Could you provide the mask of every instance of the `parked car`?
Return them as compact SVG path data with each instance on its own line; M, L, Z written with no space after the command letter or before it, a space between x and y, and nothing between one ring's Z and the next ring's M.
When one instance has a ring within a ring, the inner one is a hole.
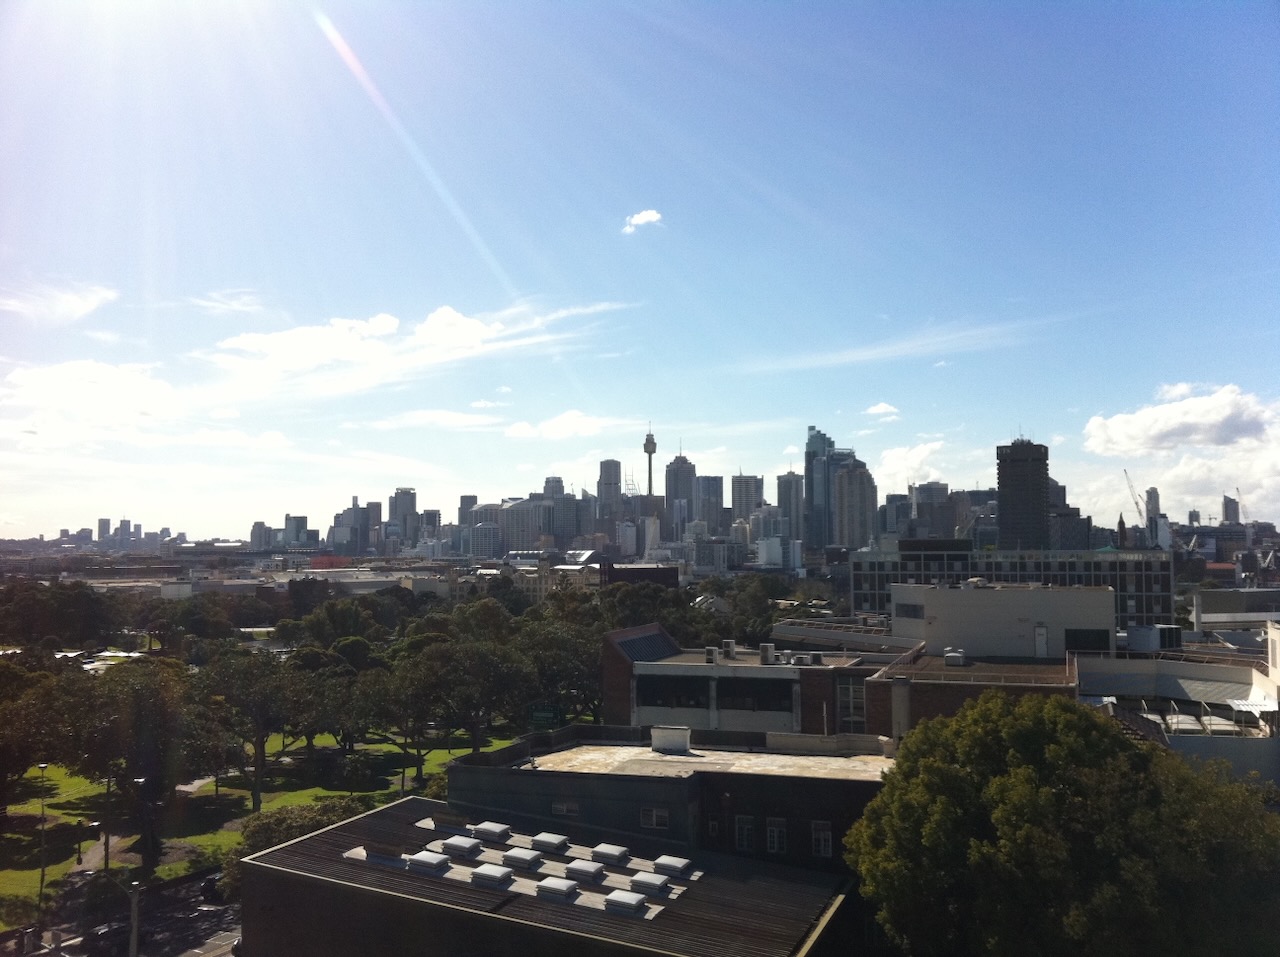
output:
M221 903L223 900L223 895L219 887L219 883L223 876L221 870L203 879L200 884L200 892L203 900L210 903Z

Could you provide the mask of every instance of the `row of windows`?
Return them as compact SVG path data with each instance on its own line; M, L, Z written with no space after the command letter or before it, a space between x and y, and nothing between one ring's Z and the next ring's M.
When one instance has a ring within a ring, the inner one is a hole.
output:
M773 856L787 854L788 834L788 819L777 817L765 817L765 851ZM831 858L833 851L832 827L830 821L810 821L809 835L811 856L821 858ZM756 851L756 818L750 815L736 815L734 819L734 846L737 851L751 853ZM666 830L670 827L669 808L652 806L640 808L640 826L645 829ZM558 800L551 803L552 815L575 817L582 811L577 800ZM718 833L718 822L711 820L708 824L709 835L714 838Z
M788 823L786 818L766 817L765 822L765 851L770 854L782 855L787 853ZM830 821L810 821L810 854L819 858L831 858L833 851L832 829ZM749 815L736 815L734 821L734 846L737 851L750 853L756 851L756 818ZM710 829L715 837L715 822L712 820Z

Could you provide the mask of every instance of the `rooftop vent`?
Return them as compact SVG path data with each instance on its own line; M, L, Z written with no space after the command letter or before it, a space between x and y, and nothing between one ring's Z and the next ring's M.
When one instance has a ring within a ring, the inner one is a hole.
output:
M646 898L644 894L622 890L614 890L605 897L604 904L606 910L619 913L634 915L642 914L646 908Z
M569 843L567 836L550 832L541 832L531 838L531 845L535 850L552 853L562 853Z
M630 882L631 890L651 896L659 896L665 893L670 885L670 878L664 875L645 871L639 871L632 875Z
M438 873L448 864L450 858L446 855L424 850L411 855L407 859L408 868L412 871Z
M540 881L536 888L536 894L540 897L548 897L567 901L572 899L578 892L579 885L576 881L562 878L549 877Z
M503 864L509 867L517 867L528 870L536 869L542 863L543 855L540 851L519 847L506 850L502 857Z
M577 859L568 863L565 868L565 877L586 883L597 883L603 879L605 874L604 865L597 862Z
M482 884L492 886L501 886L511 881L514 875L511 868L489 863L480 865L472 870L470 876L472 883Z
M651 748L653 752L668 754L689 754L691 734L690 728L686 726L668 726L656 725L651 728Z
M705 662L713 664L718 663L720 659L720 649L714 646L707 646L705 649Z
M689 859L666 855L657 858L654 862L654 868L657 873L678 877L683 875L693 865Z
M759 647L760 663L764 665L769 665L774 663L775 645L772 643L762 643Z
M486 821L480 824L471 826L470 829L473 837L485 841L497 843L505 843L509 839L511 830L508 825L490 821Z
M455 835L443 841L442 846L445 853L451 857L468 858L478 855L482 848L481 842L477 839L460 835Z
M736 655L736 643L734 639L726 639L721 641L721 647L723 655L726 659L733 659Z
M629 849L624 846L610 843L601 843L591 849L592 861L621 864L629 858Z
M965 654L963 649L957 649L955 650L947 650L944 655L944 666L961 667L966 664Z

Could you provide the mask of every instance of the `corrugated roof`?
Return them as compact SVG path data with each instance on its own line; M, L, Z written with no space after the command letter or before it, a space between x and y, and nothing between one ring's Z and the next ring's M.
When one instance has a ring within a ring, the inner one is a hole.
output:
M429 924L432 904L447 904L485 915L498 914L570 933L584 933L640 947L660 946L666 952L694 957L784 957L796 952L824 911L848 884L847 878L721 855L696 853L692 866L701 873L697 880L674 879L683 886L679 895L665 902L653 919L640 919L589 907L571 906L501 887L489 887L375 864L343 855L357 847L418 849L453 831L425 829L418 824L440 806L420 798L407 798L357 818L247 858L245 866L284 870L307 879L329 881L423 901L423 922Z

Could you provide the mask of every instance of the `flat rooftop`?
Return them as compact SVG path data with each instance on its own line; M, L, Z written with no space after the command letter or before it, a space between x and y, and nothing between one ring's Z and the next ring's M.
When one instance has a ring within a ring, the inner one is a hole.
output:
M857 664L861 661L863 656L855 651L838 651L822 650L822 665L808 665L790 664L777 658L769 665L762 665L758 649L749 649L739 646L733 658L728 658L721 655L714 664L721 666L748 666L776 668L797 667L811 668L816 667L842 667ZM644 662L648 665L660 664L665 665L706 665L706 652L702 648L695 651L685 651L654 661ZM810 652L794 652L802 655ZM779 649L787 651L792 649Z
M461 910L508 926L515 953L522 923L564 932L564 953L595 941L613 942L617 952L656 952L687 957L787 957L801 951L821 929L821 919L847 889L849 878L706 852L692 852L687 868L675 874L662 890L648 893L638 913L613 913L602 903L606 893L631 887L636 874L662 871L662 862L629 855L607 859L593 853L608 845L589 846L568 842L544 853L532 866L515 866L510 877L486 882L473 875L480 867L496 868L513 849L532 849L534 836L522 832L498 833L453 815L439 802L411 797L245 859L246 875L261 894L270 894L272 878L322 882L329 887L351 889L352 912L299 913L289 919L303 922L301 933L323 935L329 921L347 922L369 907L368 893L421 906L420 913L397 904L397 920L412 925L406 930L430 936L435 919ZM573 878L573 868L594 859L604 862L598 879L585 878L563 899L547 899L535 890L539 880ZM420 852L450 856L437 870L409 867L407 857ZM454 854L443 843L455 837L475 837L480 846L470 853ZM268 918L256 898L244 925L248 941L252 922ZM273 928L284 918L272 916Z
M1075 685L1076 677L1066 661L1023 659L985 659L967 658L964 665L947 665L943 656L922 655L912 661L900 663L884 670L876 679L905 676L924 681L944 681L980 684L1000 684Z
M788 754L758 751L735 751L692 747L688 753L670 754L655 752L646 745L583 745L539 756L536 760L537 770L586 773L670 777L687 777L698 772L732 773L859 781L879 781L883 773L893 766L893 759L875 755L836 756Z

